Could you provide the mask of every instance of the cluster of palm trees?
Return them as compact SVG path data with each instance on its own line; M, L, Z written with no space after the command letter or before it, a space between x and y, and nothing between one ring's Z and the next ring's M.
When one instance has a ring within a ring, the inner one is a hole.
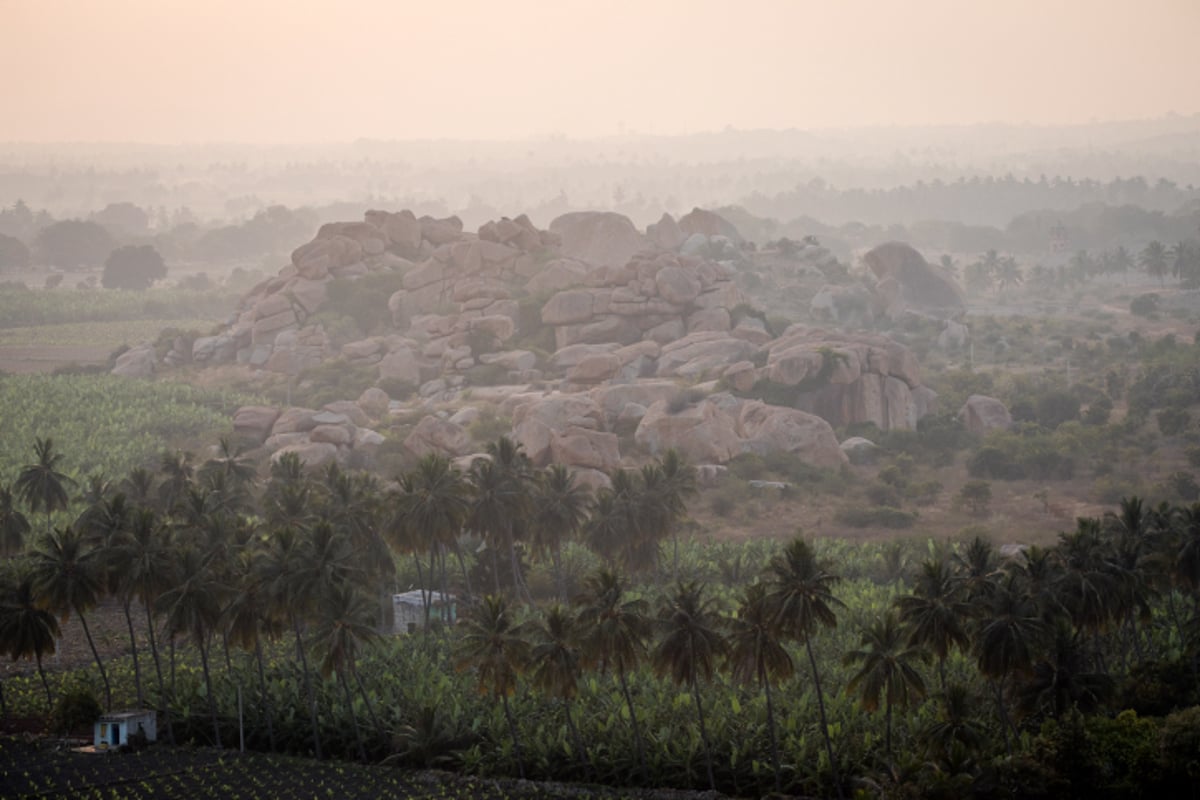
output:
M230 440L222 439L215 455L200 465L184 451L164 454L157 474L139 467L117 483L93 475L82 489L79 512L68 526L54 527L54 515L71 507L71 480L50 438L35 441L35 461L23 469L12 486L0 486L0 542L7 557L0 580L0 653L35 659L49 705L53 702L41 659L55 651L61 624L73 614L80 621L104 688L104 705L112 707L109 678L88 624L88 614L105 598L119 603L127 625L138 703L146 701L133 610L141 613L155 670L161 712L168 709L158 637L165 634L173 656L176 639L194 644L200 656L216 742L221 742L210 677L211 645L219 641L228 667L230 644L254 651L262 677L262 641L292 635L311 715L314 753L322 752L310 654L318 654L322 675L335 674L353 710L349 681L356 680L355 657L362 645L386 626L397 557L411 556L424 592L436 585L449 594L447 555L457 558L468 601L472 594L465 556L484 552L495 592L504 586L531 600L518 550L553 559L559 593L568 591L558 558L565 540L581 532L612 563L637 571L656 568L660 541L672 533L684 512L684 498L695 491L694 472L673 452L634 473L615 472L612 486L592 497L563 466L535 470L519 447L502 437L464 473L440 456L430 454L388 488L366 473L350 474L333 465L314 477L294 455L272 464L269 479L259 487L255 467ZM36 535L21 506L45 515L45 529Z
M203 464L180 452L164 456L156 473L139 468L117 483L89 478L66 525L71 483L50 440L37 441L34 460L0 496L0 540L8 557L0 574L0 652L35 660L48 706L54 700L41 662L59 640L61 622L75 615L91 648L106 705L112 704L108 673L86 622L102 599L124 616L138 704L145 704L140 641L150 653L158 705L170 734L177 644L189 642L200 661L214 742L222 742L210 664L221 659L232 676L231 648L257 670L259 719L274 750L277 731L263 648L294 652L297 700L303 701L315 756L323 753L319 692L341 692L360 757L390 738L397 710L377 708L359 662L387 622L398 567L408 558L424 592L427 630L449 630L432 619L432 592L459 593L464 611L449 637L452 662L501 707L519 774L528 767L512 695L531 690L560 709L577 775L600 771L575 704L588 671L610 679L624 706L637 767L648 781L650 735L638 697L652 673L690 694L708 786L717 787L721 744L709 735L714 694L739 684L761 693L775 787L788 788L787 757L776 717L780 706L796 711L797 673L811 692L829 783L842 793L850 769L826 708L832 691L854 696L867 712L883 711L885 756L893 759L893 712L921 704L937 681L940 712L918 737L929 762L948 770L992 741L1011 749L1023 724L1103 707L1121 677L1154 660L1195 660L1200 651L1200 507L1149 506L1132 497L1104 519L1083 519L1054 546L1002 557L982 538L958 548L934 546L908 578L894 565L886 607L855 619L859 643L835 645L846 674L830 675L829 632L847 612L836 591L842 578L799 536L775 552L732 604L669 556L695 482L693 471L673 452L639 470L614 473L609 487L589 494L561 466L537 470L511 441L501 438L464 473L439 455L426 456L392 485L333 466L311 475L296 458L281 458L260 485L252 464L227 441ZM561 556L566 541L586 542L604 565L575 587ZM985 725L968 700L982 686L995 703L995 725ZM539 590L526 579L526 553L555 577Z

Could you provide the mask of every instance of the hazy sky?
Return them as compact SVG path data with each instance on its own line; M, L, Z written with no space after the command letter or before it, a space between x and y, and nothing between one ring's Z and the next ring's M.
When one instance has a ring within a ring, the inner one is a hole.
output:
M311 142L376 138L503 138L563 134L582 137L628 132L669 134L725 128L811 128L987 122L1067 123L1200 112L1200 0L454 0L361 0L357 3L290 0L0 0L0 141Z

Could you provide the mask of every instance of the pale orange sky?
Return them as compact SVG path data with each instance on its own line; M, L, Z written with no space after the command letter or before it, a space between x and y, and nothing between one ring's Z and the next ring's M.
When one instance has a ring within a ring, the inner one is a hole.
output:
M672 134L725 128L820 128L871 125L966 124L980 122L1068 123L1200 112L1200 0L606 0L503 0L314 2L303 0L0 0L0 141L313 142L377 138L507 138L556 134L584 137L630 132Z

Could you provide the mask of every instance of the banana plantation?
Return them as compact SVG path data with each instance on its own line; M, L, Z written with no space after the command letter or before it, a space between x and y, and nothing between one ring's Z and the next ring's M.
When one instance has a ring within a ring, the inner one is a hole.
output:
M821 797L1191 796L1200 758L1200 506L1155 505L1131 496L1099 518L1082 518L1051 547L999 547L980 537L956 542L915 538L875 544L810 539L794 530L773 539L715 543L687 534L687 501L698 492L694 470L673 452L638 470L614 473L609 487L589 493L562 467L535 469L512 442L501 437L465 471L431 455L391 483L333 466L312 474L293 456L279 459L266 478L228 441L202 463L183 451L165 454L157 468L73 486L52 440L38 438L28 463L0 493L0 650L29 667L3 685L3 715L54 715L84 695L100 708L148 707L159 711L160 740L296 756L448 770L476 778L511 777L628 787L704 788L742 797L772 793ZM78 619L93 658L85 669L48 669L65 620ZM102 656L87 623L101 612L118 615L128 634L117 656ZM393 635L392 594L419 588L424 618L408 635Z

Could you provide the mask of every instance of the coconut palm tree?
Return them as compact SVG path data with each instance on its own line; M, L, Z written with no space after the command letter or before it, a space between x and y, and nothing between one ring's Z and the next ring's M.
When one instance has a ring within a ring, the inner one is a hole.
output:
M222 597L228 588L219 583L213 567L212 556L204 553L194 544L187 544L175 553L174 585L159 597L158 603L164 614L168 636L188 635L199 649L215 745L220 748L222 744L209 666L208 645L211 633L218 628L222 607Z
M627 672L635 669L645 651L649 627L645 601L641 599L626 599L624 582L618 574L607 569L601 569L586 579L584 591L576 600L585 661L588 666L605 671L611 666L617 679L628 709L636 747L639 769L644 770L646 763L644 742L638 718L628 686Z
M691 691L696 709L701 741L705 751L706 769L710 789L716 791L711 746L709 742L699 687L700 680L711 681L718 661L725 652L726 646L721 634L717 629L719 618L713 602L704 596L703 586L695 582L680 583L660 609L658 621L664 633L653 653L652 660L657 674L670 678L676 685L687 686Z
M982 594L980 602L981 608L975 623L972 637L978 670L992 682L999 715L1005 727L1006 749L1010 749L1008 731L1016 732L1005 705L1004 690L1006 682L1019 675L1027 674L1034 663L1037 648L1045 632L1045 624L1038 606L1024 590L1016 574L998 577L990 591Z
M483 536L491 553L494 588L498 594L500 590L497 552L508 553L514 591L520 591L528 598L516 552L516 543L523 535L533 516L533 471L528 459L518 446L505 436L487 446L488 458L476 459L471 468L472 504L467 527Z
M302 679L309 708L315 757L322 759L322 750L316 698L303 641L302 620L311 607L313 586L307 564L306 545L303 529L283 527L275 530L253 557L253 570L257 581L265 592L269 615L288 620L294 635L297 655L301 665Z
M555 603L530 624L529 633L532 644L529 654L529 666L533 683L545 694L558 698L562 704L565 720L579 763L586 770L588 766L587 751L572 715L572 700L576 697L582 659L577 621L567 608Z
M256 471L253 461L245 455L245 448L226 435L219 438L216 454L200 467L197 477L203 479L215 474L223 475L226 483L231 486L248 487L253 483Z
M64 623L72 613L77 614L101 676L105 691L106 708L111 709L111 690L106 670L93 641L85 613L97 604L104 590L104 578L100 553L87 545L84 535L69 527L55 530L38 541L30 553L30 566L34 592L47 607L57 613Z
M560 600L566 600L566 589L561 562L561 551L563 542L574 537L586 521L590 492L577 484L571 472L562 465L554 464L539 473L534 490L533 514L530 541L535 553L540 556L550 555L553 565L556 587Z
M525 774L520 741L508 698L516 690L518 677L527 660L528 644L525 627L517 622L515 611L503 596L487 595L459 621L462 633L458 640L455 663L459 670L473 669L476 673L480 691L501 699L513 746L520 776L524 780Z
M782 641L782 634L777 616L769 603L765 584L757 582L747 586L729 637L727 656L733 679L743 683L754 682L764 692L776 793L782 792L782 779L781 764L771 687L773 680L788 680L794 673L794 663Z
M267 728L269 745L272 753L276 748L273 718L274 714L266 679L262 642L264 638L277 639L282 632L283 625L278 617L272 613L266 592L254 570L255 553L252 548L239 552L232 575L234 591L231 592L229 601L222 610L221 627L229 642L254 655L259 680L260 700Z
M618 470L611 475L611 486L597 493L586 526L586 537L590 546L612 566L618 564L630 571L643 570L653 565L644 561L645 549L641 546L644 539L654 536L653 529L663 508L650 509L645 499L639 474L625 470ZM657 553L657 539L653 544Z
M938 694L938 717L921 732L920 738L928 749L941 756L947 756L957 746L971 752L977 752L984 742L985 732L975 720L972 707L975 700L966 684L951 683Z
M193 462L193 455L189 452L177 450L173 453L164 451L160 459L160 472L164 477L158 488L158 498L161 510L167 513L174 511L176 504L182 501L193 481L195 470Z
M833 595L832 587L840 581L840 577L826 570L819 561L811 544L798 535L770 562L769 601L775 611L780 628L791 638L804 643L809 660L818 707L823 737L832 775L839 797L843 796L839 773L830 737L819 673L811 641L822 628L834 628L837 624L836 608L844 605Z
M374 623L376 612L374 602L354 586L343 581L324 587L316 607L315 627L310 639L321 659L319 669L325 679L335 673L342 688L354 731L360 758L366 762L367 755L355 710L353 694L346 676L357 677L356 662L358 654L364 645L374 640L378 635ZM379 726L368 696L364 691L362 697L378 732Z
M0 654L10 655L14 659L34 657L46 697L46 707L48 712L54 704L43 664L43 655L54 654L60 633L59 624L53 613L43 608L35 591L33 576L25 563L15 569L6 571L0 581Z
M434 576L434 564L438 553L450 548L457 552L457 539L471 511L470 485L460 471L444 456L432 452L421 459L413 470L400 478L400 490L394 499L394 510L384 532L388 542L399 551L412 553L416 562L422 593L428 588L431 595ZM420 552L428 552L430 559L429 588L423 584ZM425 600L426 625L428 629L431 598Z
M10 558L21 552L24 546L25 538L30 531L31 527L28 520L18 507L13 491L6 485L0 484L0 556Z
M922 563L911 594L898 597L893 603L899 612L899 619L909 629L907 642L910 647L929 648L937 658L941 688L946 687L945 662L952 648L964 649L970 644L965 625L970 613L970 604L962 599L950 568L943 558L932 558Z
M67 508L69 501L66 487L74 481L59 468L64 456L54 451L52 439L35 438L35 462L22 468L14 484L14 488L21 499L33 513L44 511L46 518L46 532L48 536L51 532L51 516L54 511Z
M912 700L921 699L925 694L924 682L915 664L925 659L926 651L909 643L897 615L889 610L861 631L860 649L845 654L843 661L846 666L859 665L859 669L851 678L846 687L847 695L859 691L863 708L870 713L879 709L880 694L884 695L885 711L885 748L890 759L892 752L892 727L893 707L906 708Z
M131 516L124 534L115 546L112 561L119 576L119 590L125 598L135 597L139 599L145 612L148 641L156 673L160 711L166 720L168 735L173 737L160 657L157 645L154 605L158 597L171 587L174 554L162 521L151 508L142 506L136 509Z
M1160 284L1165 283L1165 278L1169 271L1168 249L1160 242L1156 240L1148 243L1140 253L1138 259L1144 271L1151 277L1159 279Z

